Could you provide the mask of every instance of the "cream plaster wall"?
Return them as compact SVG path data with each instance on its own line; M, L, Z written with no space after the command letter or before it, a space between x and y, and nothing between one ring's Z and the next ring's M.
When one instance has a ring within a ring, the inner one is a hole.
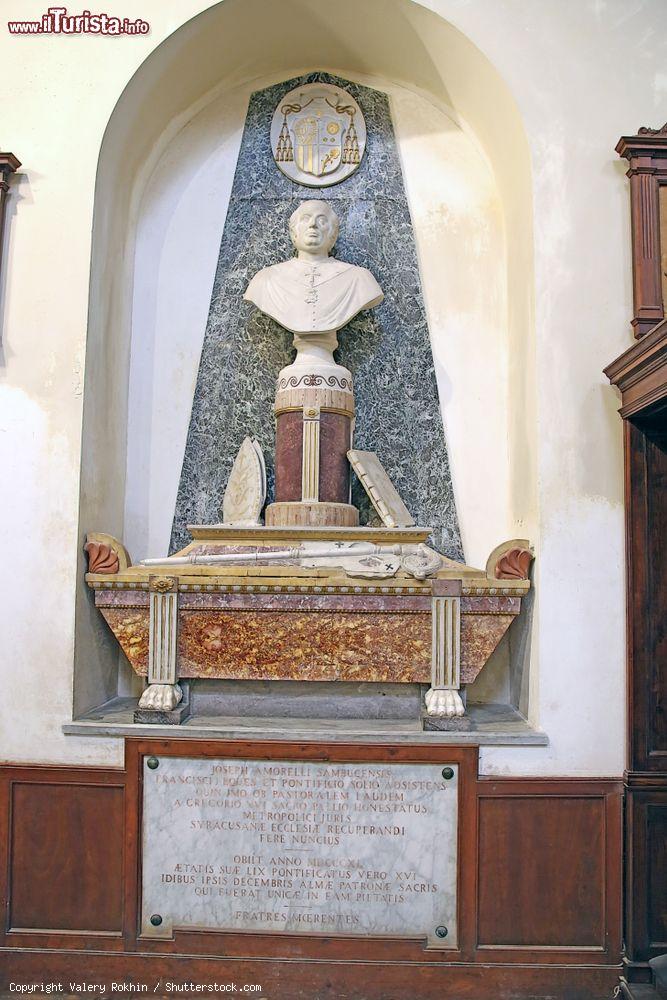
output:
M83 531L96 527L122 535L127 395L127 371L135 229L142 192L168 141L207 103L214 88L312 67L385 78L454 111L472 129L491 162L503 207L508 249L509 411L509 504L515 531L535 540L538 595L532 650L531 715L552 737L548 749L484 750L481 764L486 773L619 774L623 766L624 715L621 431L614 394L601 375L602 366L628 345L631 298L627 182L612 150L618 135L667 118L667 8L658 0L430 0L434 18L418 0L365 0L363 20L351 31L359 5L272 0L258 20L255 0L226 0L169 38L188 17L209 6L201 0L138 0L112 4L113 13L150 20L150 35L123 39L9 36L0 25L0 58L3 66L2 143L26 164L12 185L5 267L0 286L0 467L3 471L0 654L6 697L0 710L0 756L8 760L121 763L121 743L61 736L60 724L70 717L74 646L75 592L79 592L79 622L87 616L77 561L80 490ZM8 17L39 18L45 6L37 0L10 0L2 6ZM95 651L92 623L79 645L79 677ZM133 79L134 73L165 37L167 42ZM485 468L478 469L480 493L489 489Z
M502 209L491 168L472 136L422 96L384 82L382 89L389 94L416 240L466 559L483 567L491 550L513 530L508 481L508 337L506 295L506 262ZM217 96L170 141L149 179L139 208L134 265L124 541L135 560L167 551L198 366L220 242L250 93L272 81L255 81ZM478 469L484 468L494 489L480 491Z

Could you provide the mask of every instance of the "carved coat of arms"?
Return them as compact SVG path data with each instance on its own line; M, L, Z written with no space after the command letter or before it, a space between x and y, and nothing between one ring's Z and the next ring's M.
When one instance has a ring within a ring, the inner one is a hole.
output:
M359 106L349 93L332 85L315 83L305 85L290 92L282 98L274 114L271 131L271 144L276 165L291 179L310 187L321 187L335 184L347 178L359 166L365 149L366 133L364 118Z

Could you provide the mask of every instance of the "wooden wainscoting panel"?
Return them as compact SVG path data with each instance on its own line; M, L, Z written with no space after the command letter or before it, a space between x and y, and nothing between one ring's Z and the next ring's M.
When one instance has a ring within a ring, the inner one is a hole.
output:
M531 779L493 782L493 795L487 796L480 782L479 819L478 910L478 946L483 953L487 949L542 949L556 954L578 951L600 956L607 954L612 961L620 958L621 794L604 795L599 783L588 788L574 780L532 782L540 794L531 794Z
M12 765L0 769L0 895L4 901L0 946L0 992L10 984L52 980L100 983L114 980L148 984L149 992L165 981L261 983L272 1000L338 1000L394 1000L412 993L424 1000L609 1000L620 973L621 782L608 779L536 778L477 778L478 749L467 747L150 739L127 740L125 770ZM428 948L422 939L349 938L180 930L167 940L141 938L137 920L141 884L142 762L146 755L249 758L262 760L368 762L454 762L460 765L459 894L460 947L445 950ZM657 839L652 866L659 873L662 863Z
M93 933L121 933L123 909L123 870L124 838L123 788L116 786L37 782L16 780L11 785L10 824L9 931L59 931Z

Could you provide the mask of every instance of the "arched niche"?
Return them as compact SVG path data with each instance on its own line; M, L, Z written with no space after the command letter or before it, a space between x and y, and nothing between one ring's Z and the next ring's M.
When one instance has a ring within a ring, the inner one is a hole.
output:
M168 173L173 159L174 177L161 188L178 216L179 180L191 187L211 172L210 124L228 113L226 168L231 175L248 95L252 90L314 70L326 70L392 93L405 145L401 152L409 198L415 148L424 149L430 127L435 140L448 130L464 157L478 158L480 179L486 170L487 196L498 212L496 324L502 344L498 354L476 348L478 331L470 323L447 327L447 336L465 338L466 350L448 353L445 341L433 344L459 508L468 512L468 525L484 517L484 504L496 502L503 509L504 537L529 533L536 520L532 310L532 214L530 158L520 114L505 82L471 40L417 0L365 0L362 19L355 0L342 0L334 6L317 0L224 0L184 24L150 54L125 88L109 121L100 151L94 211L82 446L80 532L103 530L128 541L134 559L149 553L132 549L125 527L142 548L158 537L141 525L143 501L149 519L150 483L134 488L142 448L136 442L150 439L157 410L147 397L144 405L135 367L156 365L155 328L144 337L135 293L159 297L159 287L134 286L147 278L142 233L151 222L146 213L155 205L156 179ZM84 587L78 595L74 687L75 717L118 693L118 648L108 636ZM465 448L463 427L496 419L501 413L503 452L494 477L480 460L480 447ZM423 258L430 243L415 226L428 310L430 281L435 288L438 260ZM457 363L473 392L468 401L448 396ZM474 540L466 536L466 515L461 522L468 561L482 562ZM135 680L120 664L120 690ZM431 165L430 184L440 185L438 159ZM177 476L182 455L176 446L171 459ZM456 151L451 144L444 158L454 162ZM212 282L217 247L208 263ZM432 226L447 225L447 219L435 217ZM192 336L201 343L202 323ZM215 207L224 208L224 192ZM487 394L496 398L489 410Z

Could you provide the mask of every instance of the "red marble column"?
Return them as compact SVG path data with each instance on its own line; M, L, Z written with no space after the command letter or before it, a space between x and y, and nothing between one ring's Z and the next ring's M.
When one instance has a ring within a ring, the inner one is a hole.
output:
M354 411L354 402L351 384L344 390L314 383L317 376L311 376L311 383L306 386L291 387L278 391L275 404L276 422L275 502L266 509L266 524L274 526L352 526L358 524L358 511L349 503L351 474L347 454L351 446Z
M350 468L347 456L351 440L351 416L342 413L322 411L320 417L319 502L326 502L347 504L349 499L350 481ZM279 413L276 422L275 502L291 502L302 501L303 420L303 410Z

